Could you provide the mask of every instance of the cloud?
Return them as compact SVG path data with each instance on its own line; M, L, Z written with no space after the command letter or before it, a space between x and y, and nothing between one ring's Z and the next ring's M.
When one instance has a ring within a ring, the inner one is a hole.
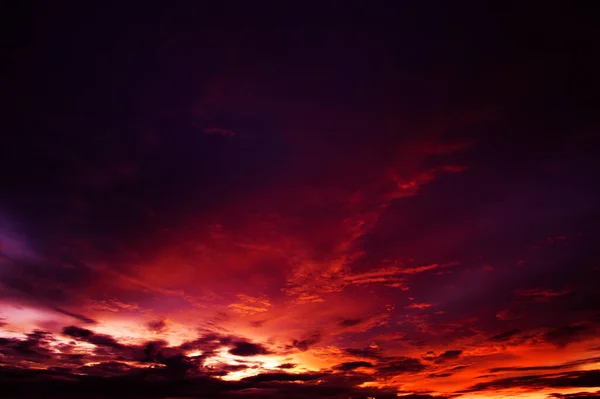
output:
M325 373L303 373L295 374L268 372L245 378L238 382L218 382L213 378L249 369L248 364L213 364L210 370L202 371L203 356L187 357L181 352L193 348L203 348L211 352L217 347L232 346L242 352L232 354L242 356L251 356L265 351L265 347L232 337L213 333L203 335L196 340L185 343L177 347L168 347L165 342L158 341L134 348L141 349L146 357L137 357L139 363L125 363L119 360L101 361L95 364L77 366L78 377L67 384L54 381L63 381L62 376L72 375L70 370L37 373L44 378L25 389L9 376L31 372L29 370L15 369L4 373L7 389L27 395L35 394L35 389L52 389L57 393L71 392L84 393L91 388L102 394L122 395L111 390L112 378L118 378L122 381L128 381L123 387L127 389L138 387L138 377L156 390L143 389L136 391L145 394L166 389L174 397L189 396L191 387L197 387L225 398L234 392L250 388L255 389L277 383L277 389L295 391L297 382L324 381L313 387L303 386L304 393L314 395L324 392L325 387L331 387L332 392L360 393L371 396L368 390L356 387L365 381L364 377L355 380L349 379L345 382L336 382L336 376ZM347 354L377 357L377 364L365 361L350 361L338 364L331 368L337 372L348 373L362 367L374 370L375 378L388 378L399 375L424 371L426 367L417 359L405 357L383 357L377 347L362 350L349 348L345 350ZM469 390L486 390L498 386L524 385L535 386L546 378L550 379L549 387L564 387L567 381L575 381L570 385L583 387L595 383L594 374L567 373L545 376L532 376L525 379L504 379L478 384ZM79 327L71 326L63 328L63 334L102 347L116 349L113 355L115 359L125 353L125 348L133 348L118 342L112 337ZM28 340L37 344L29 347L36 351L55 340L50 333L42 331L35 331L28 335ZM449 360L458 358L462 352L458 350L449 350L437 356L431 358ZM565 368L597 362L597 357L560 365ZM451 372L429 373L429 379L450 378ZM0 348L15 347L19 340L2 339ZM90 383L88 376L107 379L100 388ZM168 380L186 378L181 388L175 388ZM164 365L159 368L142 368L143 361ZM521 368L514 371L543 370L547 368ZM279 368L294 368L295 364L281 364ZM57 353L51 350L49 357L56 357ZM210 391L211 387L218 387L217 391ZM151 381L164 381L158 385ZM42 356L40 361L45 361L46 356ZM513 371L499 369L491 371ZM121 378L128 375L126 380Z
M2 269L0 273L0 285L4 287L0 299L37 307L41 309L50 309L56 313L70 317L87 324L96 324L95 320L76 311L66 310L82 298L82 292L86 289L90 289L104 280L104 275L76 261L61 259L55 259L47 260L41 257L36 257L32 259L10 259L6 262L2 262Z
M407 276L414 276L426 272L458 265L458 262L453 261L448 263L440 264L435 263L431 264L413 266L405 262L386 262L383 264L393 264L390 266L388 265L365 272L348 273L343 276L343 283L361 286L366 285L378 284L403 290L408 290Z
M567 294L571 292L571 289L558 290L538 288L531 289L526 289L516 290L516 295L533 299L534 301L541 302L547 302L553 299Z
M139 398L170 395L176 397L188 396L198 389L206 395L220 397L236 387L213 378L199 376L191 379L183 385L180 380L171 379L163 369L139 369L127 367L119 363L109 363L82 367L78 371L85 371L90 374L74 374L69 370L52 369L46 370L32 370L1 367L2 380L4 393L14 397L53 397L58 398L67 396L104 397L134 397ZM24 383L24 377L28 382Z
M237 294L239 302L228 305L229 308L234 312L243 315L251 315L268 312L272 305L267 297L253 297L248 295L242 294Z
M195 340L183 342L178 348L180 350L186 352L197 351L201 351L203 357L213 355L217 349L224 347L230 346L234 340L241 340L241 338L228 335L223 335L218 333L210 332L203 335Z
M78 353L70 353L74 347L68 345L52 346L56 339L52 334L38 330L28 334L26 340L15 338L0 338L0 353L11 358L11 363L18 364L23 360L33 360L39 363L54 365L80 365L86 361L88 365L101 364L97 367L79 369L81 373L98 375L105 374L116 375L122 372L134 371L145 368L144 364L152 364L152 368L158 366L169 376L186 376L199 373L208 358L219 359L218 350L228 350L231 355L249 357L260 355L268 355L273 354L263 346L237 336L212 333L205 334L193 341L185 342L178 346L171 346L163 340L156 340L138 344L125 344L106 334L100 334L88 329L69 325L61 330L63 335L95 346L95 348L78 349ZM221 376L248 368L250 366L239 367L229 364L213 363L205 373ZM189 356L185 354L199 350L200 354ZM127 370L122 364L128 365Z
M74 326L63 327L62 333L68 336L91 343L98 346L103 346L112 348L117 349L123 349L125 345L123 345L118 342L112 337L108 335L102 334L97 334L90 330Z
M265 355L270 353L266 348L261 345L249 342L243 341L237 341L233 343L233 348L230 349L229 352L230 353L237 356L244 356L244 357L260 355Z
M400 268L396 267L387 267L372 271L360 273L355 273L345 276L344 281L350 284L360 285L375 284L383 284L392 286L396 286L401 288L405 287L406 280L400 276L402 273Z
M510 367L499 367L493 368L489 370L490 373L505 372L513 372L536 371L540 371L555 370L566 369L575 367L583 365L600 363L600 357L590 358L577 360L556 365L542 366L544 365L536 366L520 367L516 366Z
M405 394L399 396L408 399L445 399L449 398L447 396L439 395L432 395L424 393L420 394Z
M97 321L93 319L83 315L71 312L65 310L55 306L51 306L51 308L57 312L74 318L87 324L97 324Z
M348 355L353 356L364 358L377 359L381 358L382 356L381 350L378 348L373 348L369 347L369 348L358 349L352 348L347 348L343 351Z
M463 352L462 350L448 350L439 355L435 360L435 363L442 363L459 358L460 356Z
M298 340L294 340L291 345L301 351L306 351L311 347L321 341L321 334L317 332L315 332L310 334L302 339Z
M600 386L600 370L589 370L587 371L576 371L561 373L541 375L513 377L499 379L487 382L476 384L463 392L471 392L503 389L516 388L540 389L545 388L567 388L590 387L596 387Z
M292 369L298 366L297 364L291 363L285 363L278 365L277 368L284 369Z
M118 376L126 374L131 371L133 367L125 363L114 361L109 361L96 364L90 365L81 366L78 370L79 373L82 373L87 375L103 377Z
M371 368L375 366L372 363L363 361L355 361L351 362L347 362L339 364L332 368L338 370L343 371L351 371L362 367Z
M364 322L366 320L362 319L346 319L341 321L337 324L341 327L350 327L358 325Z
M500 311L496 313L496 318L497 318L504 321L515 320L523 318L523 312L518 308L513 306L513 307L508 308Z
M445 378L449 377L453 375L452 373L433 373L428 375L430 376L428 377L433 378Z
M182 354L176 354L171 356L161 356L157 357L158 362L166 366L166 370L173 375L180 376L184 375L190 371L197 369L199 365L197 359L191 359Z
M162 318L160 319L148 322L147 325L148 329L157 333L163 332L167 327L167 318Z
M139 306L137 304L120 301L114 298L109 298L105 300L89 300L90 306L94 311L105 312L118 313L124 311L132 311L139 310Z
M35 331L26 335L26 339L23 340L15 338L0 338L0 355L0 361L2 360L18 364L22 361L38 363L46 362L53 357L54 352L49 345L54 339L51 333L39 330Z
M463 352L462 350L447 350L438 356L434 352L430 351L426 353L426 354L422 356L423 360L432 361L437 364L441 364L453 360L458 359Z
M426 303L412 303L404 307L407 309L418 309L420 310L429 308L433 305Z
M490 338L491 341L498 342L504 342L509 340L513 337L521 332L519 329L513 329L495 335Z
M600 399L600 391L596 391L598 392L583 392L567 394L554 393L549 395L548 398L565 399L574 399L578 398L591 399Z
M403 374L408 373L413 373L423 371L426 367L418 359L406 357L399 357L397 358L388 358L385 362L381 362L377 364L377 374L383 376L391 376Z
M231 372L236 372L248 369L250 366L243 364L228 364L222 363L224 364L211 364L210 368L211 370L211 375L221 375L225 376Z
M574 324L570 325L555 327L548 329L544 334L544 339L549 342L554 344L559 347L564 347L574 342L578 342L595 335L595 328L587 324Z
M40 21L16 25L37 31L14 35L34 42L15 47L3 86L16 101L4 119L5 129L16 133L0 139L0 164L5 174L0 192L0 324L0 347L1 379L16 377L7 386L22 396L90 397L95 389L100 396L179 397L394 397L400 387L416 391L400 393L417 398L464 387L479 370L539 374L594 366L560 363L589 356L582 348L597 347L598 230L597 135L580 140L579 130L596 131L596 115L586 98L597 91L584 84L599 68L587 61L593 20L554 8L526 7L499 17L482 8L442 12L443 18L429 18L429 7L360 10L369 33L343 22L355 9L330 7L343 26L326 32L297 31L287 17L285 30L269 36L243 25L255 21L252 5L238 14L225 11L226 23L214 19L213 7L198 13L179 8L156 20L159 10L110 6L92 13L105 23L73 29L71 13L54 6L38 14ZM306 369L322 369L319 379L275 380L269 370L303 375ZM440 32L449 40L427 40L421 33ZM270 374L254 380L222 381L253 374ZM470 369L447 378L464 359ZM72 47L79 49L76 57L56 57ZM161 24L131 21L149 16ZM373 365L357 372L351 367L360 363ZM84 84L91 75L97 84Z
M255 376L246 377L241 381L256 383L280 381L309 381L318 379L323 375L318 373L295 374L276 372L271 373L267 373L259 374Z

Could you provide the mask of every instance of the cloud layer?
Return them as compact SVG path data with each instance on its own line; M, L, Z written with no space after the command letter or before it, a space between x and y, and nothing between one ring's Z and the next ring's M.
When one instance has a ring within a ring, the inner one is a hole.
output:
M147 6L42 5L14 17L22 20L6 48L7 73L2 76L4 132L0 140L0 383L7 397L62 397L366 398L451 398L506 397L559 398L599 397L600 342L598 221L600 204L597 108L597 25L591 13L570 5L522 5L501 10L479 3L467 7L394 5L386 8L348 4L343 7L324 5L318 10L254 5L156 8Z

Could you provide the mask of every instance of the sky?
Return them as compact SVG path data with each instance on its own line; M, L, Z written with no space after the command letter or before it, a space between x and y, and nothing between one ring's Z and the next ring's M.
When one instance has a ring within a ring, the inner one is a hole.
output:
M596 15L581 2L240 2L106 3L36 1L6 14L1 79L3 132L0 147L0 398L349 398L464 399L495 398L551 399L600 398L600 250L598 245L600 146L598 102L600 61Z

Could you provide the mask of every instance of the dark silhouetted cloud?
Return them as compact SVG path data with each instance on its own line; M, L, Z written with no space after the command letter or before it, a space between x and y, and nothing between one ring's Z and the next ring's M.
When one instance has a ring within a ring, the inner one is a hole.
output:
M344 371L351 371L357 368L363 367L370 368L374 367L375 366L371 363L362 361L355 361L351 362L347 362L339 364L333 367L334 369Z
M594 330L591 326L583 324L574 324L572 325L562 326L549 329L544 336L546 340L560 347L565 347L571 343L580 341L591 335L595 334Z
M298 366L296 365L298 364L290 363L284 363L277 366L277 367L281 369L292 369Z
M242 341L238 341L233 343L234 346L228 352L232 354L238 356L246 356L265 355L270 353L266 348L261 345L249 342Z
M575 371L562 373L542 375L526 376L504 378L482 383L476 384L463 392L469 392L493 390L506 389L518 387L519 388L567 388L590 387L595 387L600 386L600 370L590 370L588 371Z
M294 340L292 344L293 346L301 351L306 351L312 346L320 342L321 338L321 334L319 333L311 333L306 337L300 340Z
M520 333L520 329L513 329L495 335L490 338L493 341L498 342L502 342L510 340L511 338Z

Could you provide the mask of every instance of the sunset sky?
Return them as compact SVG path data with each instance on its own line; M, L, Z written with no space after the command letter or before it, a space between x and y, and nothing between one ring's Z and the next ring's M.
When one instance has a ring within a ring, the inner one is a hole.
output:
M0 398L351 398L462 399L495 398L551 399L600 398L600 143L599 92L600 48L597 15L582 2L555 1L495 2L216 2L112 3L39 1L8 12L3 25L15 27L2 35L2 128L0 150Z

